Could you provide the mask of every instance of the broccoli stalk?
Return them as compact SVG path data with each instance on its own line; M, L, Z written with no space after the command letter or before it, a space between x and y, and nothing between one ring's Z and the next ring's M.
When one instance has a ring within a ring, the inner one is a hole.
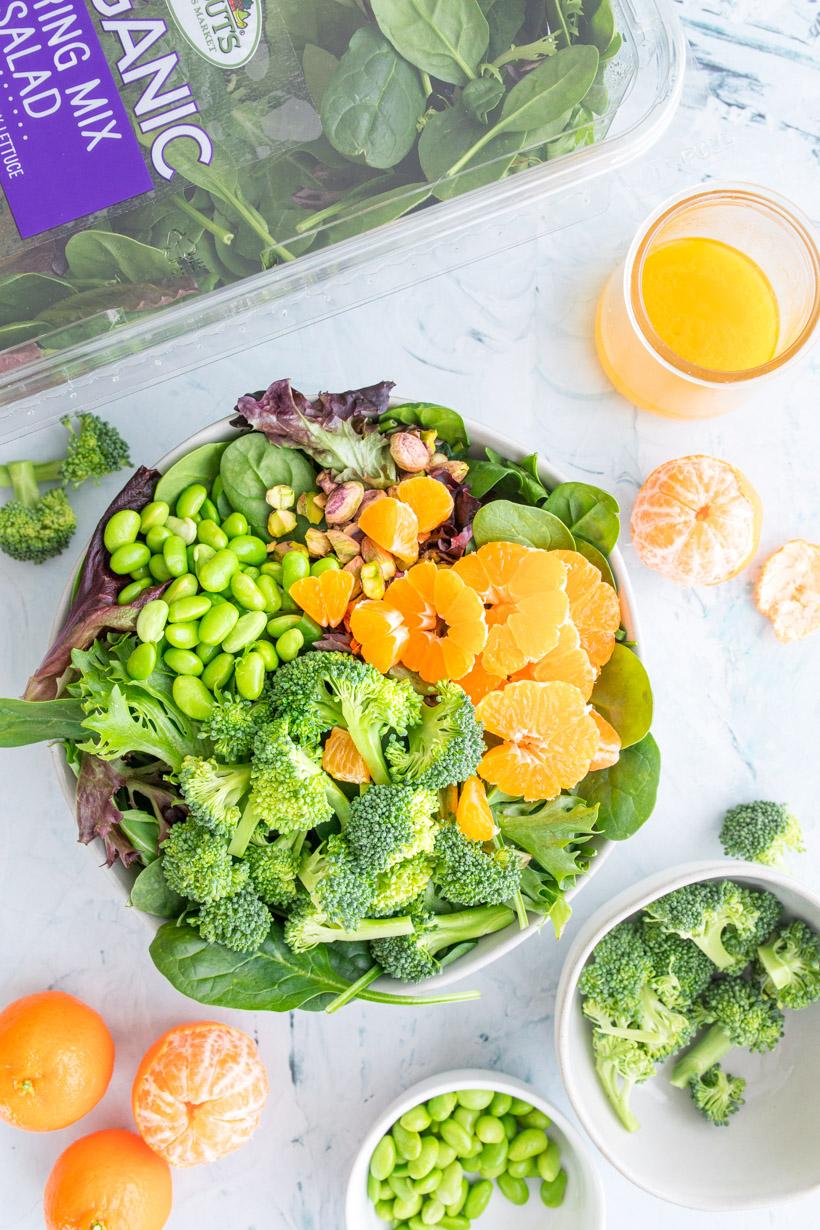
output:
M798 920L792 922L758 948L758 956L764 993L774 999L779 1007L799 1010L810 1005L820 999L820 937L804 922Z
M699 1005L699 1019L711 1022L710 1027L675 1065L670 1080L675 1087L684 1088L717 1064L730 1049L735 1046L758 1052L767 1052L774 1049L782 1035L784 1015L772 1000L765 997L756 985L736 978L730 978L713 983L702 996Z
M606 1096L622 1125L630 1132L637 1131L640 1125L631 1108L631 1099L635 1086L649 1079L654 1074L655 1064L646 1049L639 1044L595 1030L593 1034L593 1049L596 1072Z
M378 939L371 943L371 953L386 974L402 981L413 982L420 981L436 974L442 968L436 954L455 945L470 942L505 928L515 921L515 913L506 906L496 905L464 910L446 914L420 914L415 917L415 926L398 934L400 938Z
M332 925L323 911L317 910L311 903L294 911L285 923L284 936L286 942L295 953L305 953L322 944L338 942L357 942L409 935L414 931L413 920L409 917L396 917L384 919L361 919L355 927L347 929Z

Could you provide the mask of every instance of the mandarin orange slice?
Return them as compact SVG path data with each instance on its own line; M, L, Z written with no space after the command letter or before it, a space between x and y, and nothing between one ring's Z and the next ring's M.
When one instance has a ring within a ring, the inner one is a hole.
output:
M483 667L481 660L477 659L471 671L459 680L460 686L465 690L475 705L486 695L493 691L506 685L507 681L505 677L491 674ZM532 668L527 667L525 671Z
M596 771L610 767L618 762L621 746L621 741L617 732L607 720L593 709L591 714L599 733L599 742L597 750L590 766L590 771Z
M456 810L456 822L462 833L470 840L483 842L491 839L495 833L496 828L484 785L479 777L471 776L465 780L460 790Z
M428 560L409 569L405 576L394 581L386 591L384 602L400 613L410 636L401 651L400 661L410 669L415 671L427 682L435 683L442 679L459 680L471 670L487 639L487 628L481 599L453 569L439 567Z
M436 479L426 475L417 475L399 482L397 489L397 495L400 500L410 506L416 514L419 533L428 533L448 520L454 509L453 497L445 484Z
M394 555L406 567L417 561L419 546L419 523L415 512L410 504L389 496L385 496L367 505L358 517L358 525L362 532L380 547Z
M759 611L771 620L775 634L781 642L791 642L807 636L820 628L820 545L800 539L789 541L766 560L761 569L755 588L755 602Z
M568 619L559 629L558 641L555 647L541 659L527 666L513 676L513 680L530 679L541 682L560 681L572 684L580 690L585 700L589 700L595 682L596 672L586 652L581 646L580 638L577 627Z
M487 731L503 741L485 752L478 770L484 779L507 793L532 801L555 798L563 790L575 786L587 773L600 741L599 730L580 691L573 685L558 681L544 683L524 680L487 695L476 707L476 713Z
M347 730L339 727L333 727L324 745L322 759L322 769L337 781L359 784L366 784L372 779L368 767Z
M330 569L317 576L308 576L292 583L288 592L304 611L323 627L335 627L343 621L354 587L355 579L352 573L339 569Z
M620 625L620 605L617 593L610 585L603 581L599 570L576 551L556 550L549 553L561 559L567 567L566 590L569 601L570 617L579 634L581 646L594 667L600 667L608 661L612 654L615 642L615 633Z
M398 663L410 636L401 612L395 609L382 599L357 601L350 615L350 631L360 646L363 659L384 674Z

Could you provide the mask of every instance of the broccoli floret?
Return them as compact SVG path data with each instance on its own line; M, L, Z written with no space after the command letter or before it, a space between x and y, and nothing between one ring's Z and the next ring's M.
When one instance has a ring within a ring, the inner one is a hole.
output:
M635 1132L640 1125L631 1108L631 1098L635 1086L648 1080L655 1073L655 1064L649 1052L640 1044L594 1030L592 1038L594 1061L597 1074L606 1095L616 1115L628 1132Z
M315 908L321 911L330 924L352 930L367 916L374 889L373 877L354 860L347 841L341 834L335 834L304 860L299 872L299 877Z
M730 951L724 941L729 927L734 942L750 937L755 933L759 912L753 907L754 899L741 892L741 887L730 881L708 881L685 886L657 900L645 908L645 916L664 930L693 941L720 970L729 970L738 965L739 953Z
M433 705L423 703L420 721L409 729L406 746L395 739L388 747L387 756L394 779L433 789L439 789L462 782L474 774L485 751L483 728L476 717L472 701L457 683L443 682L438 685L438 702Z
M398 862L376 877L374 890L368 913L373 917L385 916L407 908L427 887L431 879L434 862L428 855L419 854L411 858Z
M415 927L392 938L377 939L371 942L371 954L387 975L406 982L417 982L437 974L441 967L436 955L453 946L472 941L505 928L515 922L515 914L509 907L495 905L443 914L415 911L412 916Z
M248 846L244 860L248 867L250 882L260 898L266 905L283 910L288 908L295 902L297 894L297 879L300 863L300 857L293 848L293 838L281 838L271 843L264 841L260 844L253 842Z
M369 769L373 781L378 784L388 783L390 779L381 741L392 733L403 735L420 720L422 701L408 680L396 680L383 675L351 654L316 651L301 656L278 670L273 677L270 696L275 712L289 721L293 735L299 742L311 745L319 742L322 735L336 725L347 729Z
M195 918L191 920L207 942L221 945L239 953L254 953L262 946L270 931L272 920L270 912L251 887L246 885L230 895L203 905Z
M185 897L203 905L229 896L245 885L249 874L248 866L231 858L224 840L194 820L189 819L173 825L167 838L161 845L163 874L170 888Z
M675 1066L670 1079L673 1085L684 1089L694 1078L701 1076L716 1063L735 1045L756 1052L769 1052L776 1046L783 1032L783 1014L774 1002L764 995L756 984L735 978L714 981L704 993L698 1003L698 1014L701 1021L711 1026Z
M434 851L436 862L433 879L442 896L452 903L468 906L500 904L512 900L520 889L522 864L518 854L508 846L487 851L481 842L470 840L464 836L456 823L451 821L444 824L437 834Z
M65 483L77 487L90 478L99 479L131 464L128 445L113 426L91 413L84 413L77 416L78 429L68 415L60 420L70 433L65 458L61 465L60 476Z
M16 462L7 467L15 497L0 508L0 550L18 561L40 563L62 553L68 545L76 529L76 517L62 488L55 488L41 495L32 462Z
M758 972L762 979L762 988L765 994L775 1000L779 1008L797 1010L804 1008L820 999L820 936L802 921L796 919L758 948Z
M104 760L111 760L138 753L162 761L174 772L179 772L186 757L197 755L201 748L196 725L182 713L169 697L161 698L137 685L121 687L114 684L108 692L97 691L85 697L86 716L82 724L97 737L77 746Z
M690 1083L690 1092L695 1106L708 1121L717 1126L728 1126L730 1117L737 1112L744 1103L743 1094L746 1083L743 1078L733 1076L724 1072L718 1063Z
M781 864L788 851L801 853L805 850L800 824L784 804L759 800L737 805L726 812L720 832L720 837L726 856L771 865Z
M728 927L724 936L724 946L736 962L726 973L731 974L740 974L756 958L758 946L766 941L778 924L784 908L778 898L766 890L753 889L743 885L736 885L749 923L743 929Z
M238 804L249 788L251 773L250 765L222 765L211 759L189 756L184 760L178 775L181 792L188 806L191 816L205 827L226 837L230 836L235 829L241 814Z
M408 934L413 931L413 921L408 917L396 917L385 919L362 919L352 930L332 925L325 914L308 898L297 906L285 923L284 936L286 942L295 953L304 953L320 945L336 942L358 942Z
M217 699L209 716L203 724L203 735L212 741L216 753L232 764L250 759L255 737L260 727L270 719L270 707L265 700L253 702L228 695Z
M436 837L439 800L436 792L399 785L373 785L352 801L345 831L353 856L359 865L370 874L382 872L394 864L419 854L432 854Z
M672 933L666 932L656 925L644 923L642 927L642 937L651 959L653 970L653 984L663 1002L669 1007L685 1013L710 983L715 973L715 968L711 960L692 942Z

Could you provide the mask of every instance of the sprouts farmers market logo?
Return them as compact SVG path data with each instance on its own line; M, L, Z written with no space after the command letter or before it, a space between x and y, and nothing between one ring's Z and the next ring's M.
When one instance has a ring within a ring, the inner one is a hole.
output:
M231 70L244 64L255 54L261 35L261 0L167 0L167 4L176 23L186 39L201 57L218 67Z

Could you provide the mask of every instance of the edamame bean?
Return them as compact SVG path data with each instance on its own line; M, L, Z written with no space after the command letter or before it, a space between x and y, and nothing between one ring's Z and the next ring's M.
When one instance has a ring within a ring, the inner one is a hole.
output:
M182 649L195 649L199 641L197 622L181 622L169 624L165 630L165 638L172 647Z
M424 1226L433 1226L438 1224L445 1215L446 1210L443 1204L437 1198L433 1198L423 1203L421 1214L421 1220Z
M297 626L300 622L301 616L289 614L277 616L269 620L267 624L267 630L269 635L275 639L279 638L282 634Z
M368 1173L367 1182L367 1194L372 1203L376 1204L381 1198L380 1192L381 1184L378 1179L373 1178L372 1173Z
M190 517L182 518L175 516L169 516L165 524L171 533L182 538L186 545L191 545L196 541L197 525L195 521Z
M559 1147L556 1141L550 1139L547 1149L537 1156L536 1161L537 1170L541 1179L547 1182L552 1182L556 1177L560 1169L561 1160Z
M114 554L119 548L134 543L140 531L140 513L130 509L121 509L112 515L105 526L103 538L104 544L109 553Z
M458 1106L453 1113L452 1118L457 1122L461 1124L470 1135L474 1134L476 1123L479 1117L479 1111L466 1108L462 1106Z
M230 538L229 548L242 563L260 566L267 560L267 548L262 539L250 534L243 534Z
M516 1205L525 1205L529 1198L529 1189L525 1180L521 1178L515 1178L504 1172L496 1180L498 1187L507 1200Z
M197 527L197 535L199 542L209 546L215 551L225 549L228 543L228 537L220 527L212 519L205 519L200 521Z
M456 1157L455 1150L443 1140L439 1139L438 1143L439 1153L438 1151L437 1166L443 1170L450 1166Z
M126 575L149 563L151 554L147 544L135 541L118 547L110 557L109 564L111 571L118 575Z
M196 676L203 674L203 663L195 653L184 649L171 648L164 653L163 660L170 670L179 675Z
M248 534L249 525L247 520L243 514L239 512L232 512L222 523L221 528L229 540Z
M389 1201L380 1201L376 1203L374 1207L376 1214L379 1219L392 1225L394 1220L393 1209L393 1200Z
M340 570L341 565L338 559L334 556L326 556L313 562L310 567L311 575L319 577L325 572L332 570Z
M202 674L202 681L212 691L224 688L229 682L234 670L234 656L228 653L220 653L207 664Z
M203 567L216 553L214 549L206 544L202 543L198 543L193 548L189 548L191 555L191 562L193 570L198 578Z
M149 576L134 581L120 590L117 599L118 605L127 605L134 601L143 591L151 586L153 582L153 577Z
M236 555L228 548L217 552L199 568L199 580L203 589L212 592L221 592L228 588L231 578L239 569L239 561Z
M282 604L281 609L283 613L288 613L301 612L301 609L295 601L283 587L282 596Z
M477 1157L477 1164L480 1170L490 1170L499 1167L504 1168L507 1159L508 1147L506 1136L502 1136L501 1141L488 1143L483 1146L481 1154Z
M454 1202L447 1205L446 1211L449 1216L456 1216L460 1214L466 1201L469 1191L469 1184L466 1178L462 1178L459 1194Z
M533 1110L533 1106L528 1102L518 1098L513 1098L510 1107L510 1113L516 1116L520 1116L528 1113Z
M415 1181L415 1187L417 1192L422 1195L427 1195L437 1191L441 1180L442 1172L437 1168L433 1168L428 1174L421 1179Z
M538 1129L545 1131L551 1124L550 1118L541 1111L535 1108L525 1115L519 1117L519 1122L522 1127Z
M447 1206L455 1203L460 1196L463 1177L463 1168L460 1162L454 1160L443 1169L441 1181L438 1188L439 1199Z
M205 644L198 640L195 649L197 655L206 667L219 653L219 646ZM197 624L186 625L195 629L198 637L199 627Z
M505 1130L505 1134L508 1140L513 1139L518 1131L518 1124L516 1119L511 1112L502 1116L501 1120Z
M181 623L198 620L211 609L211 599L205 594L196 594L191 596L176 599L170 606L169 615L170 620L175 623Z
M163 600L170 605L180 599L190 597L196 594L198 590L198 583L195 576L191 573L186 573L174 580L163 594Z
M261 573L255 580L256 585L264 600L264 608L267 613L272 615L280 609L282 600L281 592L275 580L268 575Z
M199 511L202 520L212 520L218 525L221 519L219 512L216 505L209 496L203 503Z
M249 565L245 565L242 570L244 574L254 580L258 578L260 574L260 569L257 567Z
M392 1132L398 1156L409 1162L419 1157L421 1153L422 1145L420 1134L416 1131L412 1131L403 1127L399 1121L393 1125Z
M282 561L269 559L259 567L262 574L267 575L271 577L278 582L281 581L282 573Z
M239 604L247 610L262 611L265 607L265 599L253 579L241 572L237 572L231 577L230 586L232 595Z
M535 1168L534 1159L527 1159L519 1161L507 1161L506 1172L514 1178L527 1178L533 1176L537 1173Z
M441 1137L456 1150L457 1157L465 1158L471 1154L473 1139L469 1132L459 1123L454 1119L450 1119L443 1122L440 1129Z
M156 666L157 654L155 644L146 641L137 646L128 657L126 664L127 673L132 679L139 680L147 679L153 672Z
M289 662L295 659L299 654L305 643L303 633L297 628L292 628L279 637L276 643L276 650L279 657L283 662Z
M388 1176L387 1182L396 1197L400 1199L410 1199L414 1192L413 1184L405 1177L397 1174L395 1169L394 1172Z
M324 629L314 620L309 615L305 614L300 618L297 628L301 632L305 642L309 646L313 645L324 633Z
M491 1115L480 1115L475 1125L475 1133L484 1144L502 1142L505 1138L504 1125L499 1119Z
M159 552L165 540L171 536L171 532L165 524L152 527L145 535L146 544L152 552Z
M265 630L266 618L264 612L247 612L239 618L233 629L222 641L223 648L226 652L235 653L251 644L255 640L259 639ZM277 643L277 654L282 657L280 652Z
M149 570L152 576L156 581L163 582L167 581L171 579L171 575L166 562L162 554L156 554L151 556L148 564Z
M144 565L139 568L134 570L129 574L132 580L139 580L151 575L150 574L147 565Z
M456 1106L457 1098L455 1093L445 1093L432 1098L427 1103L427 1109L431 1119L432 1120L439 1123L449 1118Z
M180 576L188 572L188 562L186 544L180 536L173 534L162 543L162 553L170 575L175 577Z
M403 1161L395 1166L393 1173L396 1177L409 1178L409 1174L407 1162Z
M270 641L264 640L257 640L251 645L251 650L258 653L262 658L265 665L266 672L270 672L276 670L279 665L279 658L273 645Z
M282 574L282 585L285 591L289 591L291 585L297 580L307 577L310 573L310 560L306 553L290 549L285 555L282 562L283 569Z
M236 665L234 673L236 688L242 698L250 700L258 699L264 688L265 664L262 656L258 653L251 651L244 656Z
M430 1126L431 1120L430 1116L423 1103L412 1108L400 1117L399 1122L404 1128L412 1131L423 1132L426 1128Z
M202 721L208 718L213 707L214 701L213 697L201 679L184 675L177 675L172 684L172 693L174 701L182 712L195 720Z
M493 1190L493 1182L486 1180L480 1180L471 1186L464 1207L464 1215L471 1220L477 1218L483 1214L487 1207L491 1198Z
M175 511L177 516L181 518L193 518L200 510L204 502L208 497L208 492L204 485L196 483L185 488L176 501Z
M494 1095L493 1091L489 1090L475 1089L462 1090L457 1093L457 1100L460 1106L470 1110L482 1110L487 1108L492 1102Z
M453 1216L446 1215L439 1223L440 1230L470 1230L471 1224L469 1219L461 1215Z
M424 1178L436 1165L438 1154L438 1142L433 1136L423 1135L421 1139L422 1143L421 1151L417 1158L411 1160L408 1165L409 1177L415 1180ZM403 1115L399 1122L409 1130L420 1130L413 1127L413 1123L420 1121L413 1116L412 1112L408 1112L410 1116L410 1123L404 1122L408 1118L407 1114ZM427 1124L422 1126L429 1126L429 1116L426 1116ZM419 1110L418 1106L414 1110Z
M420 1195L413 1190L409 1197L405 1199L399 1198L396 1199L393 1206L393 1214L395 1219L400 1221L412 1218L420 1211L422 1203L422 1199Z
M228 602L223 602L212 605L210 610L202 617L199 628L200 641L208 645L221 645L225 639L234 629L239 619L239 611L234 605Z
M167 502L160 500L154 500L147 504L140 513L140 531L145 534L154 527L163 526L170 513L170 507Z
M563 1202L565 1194L567 1182L567 1176L566 1171L561 1169L554 1180L550 1182L542 1182L540 1190L540 1195L542 1200L546 1207L551 1208L559 1207Z
M137 635L142 642L158 643L162 638L164 629L169 617L169 605L162 599L156 599L145 604L138 614L136 626Z
M533 1157L545 1150L549 1142L544 1131L538 1128L528 1128L518 1134L510 1144L508 1154L510 1160L514 1162Z
M512 1102L512 1096L502 1093L495 1093L488 1112L493 1116L500 1119L505 1114L509 1112Z

